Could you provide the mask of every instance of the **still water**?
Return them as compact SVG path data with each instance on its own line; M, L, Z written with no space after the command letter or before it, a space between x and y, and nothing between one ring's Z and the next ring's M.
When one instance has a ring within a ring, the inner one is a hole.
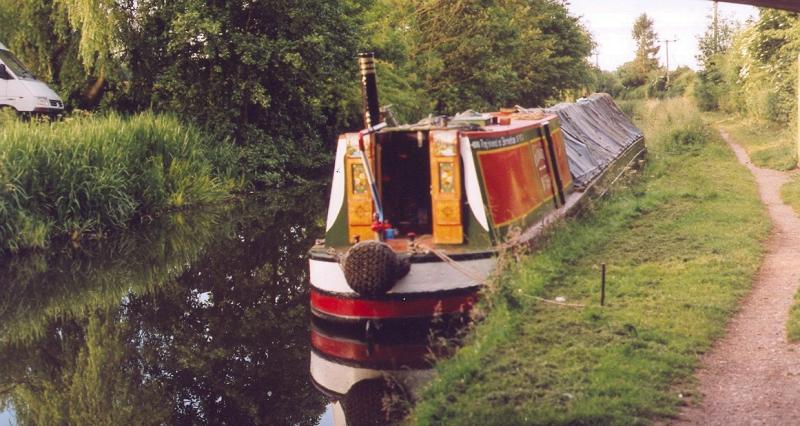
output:
M52 250L0 260L0 426L10 423L31 424L236 424L306 425L371 422L381 419L388 389L411 389L430 375L428 337L418 329L365 340L359 331L311 321L308 302L306 250L323 234L327 188L314 186L232 203L210 209L173 214L105 239L76 246L69 243L58 244ZM399 392L394 405L402 410L406 397ZM387 371L399 372L389 381L384 378Z

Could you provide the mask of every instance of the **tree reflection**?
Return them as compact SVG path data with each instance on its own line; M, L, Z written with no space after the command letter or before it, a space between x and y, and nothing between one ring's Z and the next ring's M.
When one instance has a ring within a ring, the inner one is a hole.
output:
M171 219L87 249L64 249L45 254L7 261L2 275L11 279L0 290L0 398L13 402L19 424L216 423L314 424L324 410L325 400L309 383L308 305L305 251L322 232L323 189L314 187L225 208Z

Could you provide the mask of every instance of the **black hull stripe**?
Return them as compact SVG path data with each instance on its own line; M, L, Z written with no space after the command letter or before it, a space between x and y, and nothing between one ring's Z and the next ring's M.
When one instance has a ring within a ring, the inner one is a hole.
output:
M478 252L448 254L448 257L456 261L466 261L486 259L497 256L497 250L487 250ZM320 252L313 249L309 251L309 256L311 260L336 263L338 262L338 256L325 252ZM443 262L440 258L432 254L424 254L420 255L413 255L409 258L411 263L432 263Z

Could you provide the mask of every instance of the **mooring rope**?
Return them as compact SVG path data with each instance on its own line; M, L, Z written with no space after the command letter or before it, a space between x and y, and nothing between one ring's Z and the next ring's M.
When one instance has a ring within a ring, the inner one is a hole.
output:
M445 253L432 247L428 247L426 251L432 253L457 271L474 280L479 284L487 285L487 281L482 275L475 271L471 270L460 264ZM542 302L556 305L569 307L584 308L586 305L571 303L561 302L554 300L547 299L537 296L530 295L520 292L519 294L530 297Z
M443 252L439 250L432 247L427 247L427 251L434 254L436 256L459 272L460 272L469 278L476 281L478 285L479 284L485 285L486 281L485 277L480 272L474 271L460 264L449 256Z
M461 264L448 255L444 252L433 247L424 247L424 249L416 252L421 254L431 253L458 272L474 281L479 285L488 285L488 280L481 272L471 269ZM560 306L580 308L587 307L583 304L569 303L548 299L520 292L521 295L546 303ZM337 253L336 250L331 248L327 252L337 258L337 263L344 273L344 262L345 257Z

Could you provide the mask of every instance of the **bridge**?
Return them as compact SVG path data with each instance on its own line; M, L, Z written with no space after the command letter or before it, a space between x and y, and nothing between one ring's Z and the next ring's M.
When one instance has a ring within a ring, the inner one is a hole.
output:
M727 3L733 3L749 5L761 7L780 9L791 11L800 12L800 1L796 0L720 0Z

